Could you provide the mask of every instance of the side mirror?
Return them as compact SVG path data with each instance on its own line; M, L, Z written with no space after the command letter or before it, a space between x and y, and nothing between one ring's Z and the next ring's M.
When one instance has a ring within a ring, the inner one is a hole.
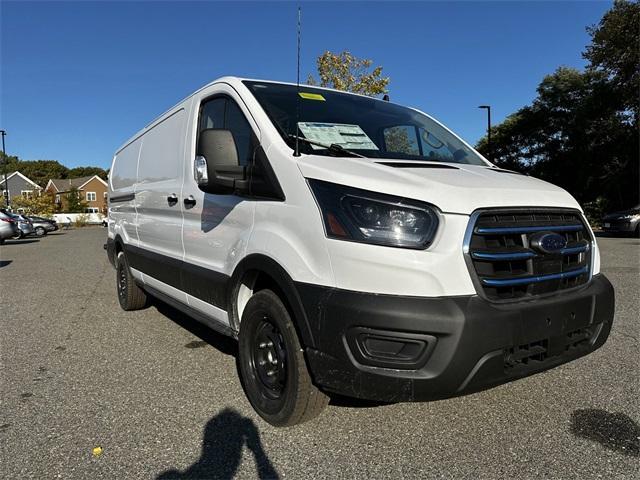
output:
M232 134L229 130L217 129L204 129L200 134L197 151L197 156L194 162L194 177L200 189L208 193L229 194L246 187L246 168L240 165L236 145Z

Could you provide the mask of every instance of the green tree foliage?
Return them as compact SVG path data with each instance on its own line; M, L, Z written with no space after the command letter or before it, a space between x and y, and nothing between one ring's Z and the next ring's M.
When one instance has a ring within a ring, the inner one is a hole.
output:
M82 200L80 192L76 187L72 187L65 195L67 200L66 207L65 209L67 213L83 213L87 207L87 203Z
M597 27L591 27L592 42L584 55L592 61L585 71L562 67L544 78L537 89L537 97L532 103L518 110L492 129L492 151L494 162L502 167L520 171L556 184L566 189L595 216L600 216L601 211L628 207L639 202L639 179L637 103L638 86L629 85L637 79L622 58L638 60L639 22L630 28L640 8L638 3L617 1ZM477 148L487 154L487 137L479 141ZM618 58L607 60L602 52L608 52ZM625 96L620 92L632 92L635 88L635 105L633 95Z
M70 169L54 160L39 160L29 161L21 160L15 156L3 156L0 151L0 159L3 161L0 164L0 174L3 173L5 157L7 161L6 168L7 174L18 171L39 185L44 188L49 180L53 178L74 178L92 175L97 175L106 181L108 172L100 167L77 167Z
M337 54L327 51L317 58L317 66L319 82L310 74L307 81L308 85L316 85L372 96L388 93L387 87L390 81L390 77L381 77L383 67L379 66L372 69L373 61L369 59L359 59L346 50Z
M89 167L76 167L69 170L67 178L75 178L89 176L97 175L101 178L106 181L108 172L106 170L99 167Z
M616 0L612 9L605 14L598 25L591 26L587 29L592 38L592 43L586 47L583 57L590 62L589 69L604 72L607 76L616 92L620 97L624 108L635 115L635 122L638 123L638 118L640 87L640 41L638 33L640 29L640 4L635 2Z

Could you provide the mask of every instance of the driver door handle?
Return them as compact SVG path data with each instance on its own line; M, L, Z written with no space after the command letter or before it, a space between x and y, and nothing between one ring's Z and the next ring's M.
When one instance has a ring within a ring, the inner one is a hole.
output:
M187 196L189 197L184 198L183 202L186 208L191 208L196 205L196 199L191 195Z
M178 200L177 194L173 193L167 197L167 201L169 205L169 206L173 206L177 204Z

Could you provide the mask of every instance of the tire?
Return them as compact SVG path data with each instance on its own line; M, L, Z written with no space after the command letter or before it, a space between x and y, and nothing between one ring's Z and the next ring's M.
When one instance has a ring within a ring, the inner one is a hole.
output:
M250 298L243 312L239 334L239 353L238 357L240 376L245 393L256 412L270 424L277 427L292 426L311 420L321 413L330 399L313 384L307 368L302 348L289 312L277 295L272 290L261 290Z
M124 252L119 252L117 256L116 265L116 286L119 303L122 309L126 311L138 310L144 308L147 302L147 295L135 282L135 280L131 274Z
M18 230L20 231L13 236L11 238L16 240L24 238L24 232L23 234L22 230Z
M35 229L35 233L38 237L45 236L47 233L46 229L42 227L38 227Z

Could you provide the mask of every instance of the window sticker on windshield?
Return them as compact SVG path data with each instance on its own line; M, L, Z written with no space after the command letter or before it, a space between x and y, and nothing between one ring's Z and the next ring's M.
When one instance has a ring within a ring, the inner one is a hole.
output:
M342 124L332 123L304 122L299 122L299 129L306 138L323 144L329 146L333 144L339 145L346 149L357 150L357 149L372 150L378 150L377 146L367 135L359 125ZM312 148L317 150L326 148L321 146L311 145Z
M303 99L322 101L326 101L326 99L320 94L305 92L298 92L300 97L305 98Z

